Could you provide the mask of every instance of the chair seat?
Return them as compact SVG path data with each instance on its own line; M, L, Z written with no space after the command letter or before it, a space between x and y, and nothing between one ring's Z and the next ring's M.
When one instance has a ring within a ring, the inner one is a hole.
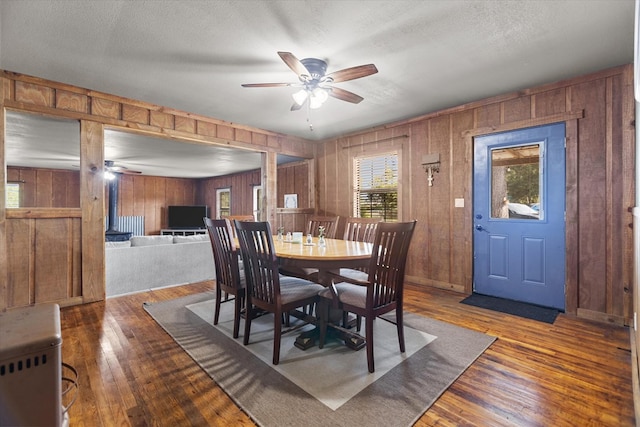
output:
M325 289L324 287L320 285L307 280L281 275L280 278L281 295L282 303L286 304L292 301L298 300L316 295L321 291Z
M365 308L366 306L367 287L344 282L335 284L335 288L339 302L347 304L356 307ZM333 300L333 294L330 288L324 288L317 294L321 297Z
M319 276L319 270L314 268L300 268L291 266L287 266L287 267L279 269L281 275L293 277L311 281L317 283Z
M331 274L336 277L335 281L339 282L340 281L346 281L367 282L368 278L368 273L363 271L349 268L341 268L337 271L331 271Z

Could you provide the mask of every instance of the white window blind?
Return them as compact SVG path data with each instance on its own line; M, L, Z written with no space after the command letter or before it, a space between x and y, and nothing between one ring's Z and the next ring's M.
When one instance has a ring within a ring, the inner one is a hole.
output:
M398 217L398 153L386 153L378 155L354 158L354 216L368 218L381 218L385 221L396 221Z
M217 205L217 218L221 219L230 215L230 208L231 188L224 188L216 190L217 202L216 207Z

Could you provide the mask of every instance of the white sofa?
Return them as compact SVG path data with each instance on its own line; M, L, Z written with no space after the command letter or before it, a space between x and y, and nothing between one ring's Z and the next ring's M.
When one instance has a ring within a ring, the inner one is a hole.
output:
M192 283L215 279L215 269L210 241L207 234L191 236L134 236L127 242L106 242L105 256L106 266L106 293L107 297L143 291L156 288Z

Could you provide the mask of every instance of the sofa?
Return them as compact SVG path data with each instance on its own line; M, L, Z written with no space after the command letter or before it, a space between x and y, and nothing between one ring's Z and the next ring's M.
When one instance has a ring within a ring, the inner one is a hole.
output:
M206 281L215 279L215 269L211 245L208 234L189 236L173 236L169 235L155 236L133 236L129 241L121 242L106 242L105 254L106 284L106 296L109 297L148 290L156 288Z

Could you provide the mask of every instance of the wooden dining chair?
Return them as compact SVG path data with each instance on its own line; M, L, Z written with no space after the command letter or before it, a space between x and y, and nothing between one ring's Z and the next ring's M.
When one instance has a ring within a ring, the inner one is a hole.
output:
M224 217L230 221L234 239L236 236L235 221L255 221L254 216L252 215L230 215L228 216Z
M317 237L320 225L321 226L325 227L324 237L332 239L335 238L339 222L339 216L320 216L314 215L309 220L307 225L306 234L310 234ZM319 281L319 270L315 268L301 268L288 266L280 269L281 274L300 278L318 283Z
M377 228L373 245L372 255L369 263L367 280L358 284L345 282L333 284L319 293L323 300L318 308L320 312L320 331L319 348L324 346L328 324L329 310L332 306L354 313L365 318L365 337L367 353L368 372L374 372L374 354L373 327L375 318L390 311L395 310L398 339L401 353L405 353L405 347L403 323L403 290L406 261L409 247L415 227L417 221L393 223L381 222Z
M343 240L364 242L373 243L377 226L381 222L382 218L368 218L350 217L346 219ZM368 277L367 269L365 267L361 268L343 268L334 271L330 271L331 279L335 282L359 282L366 281ZM343 310L343 326L346 327L348 322L348 312ZM360 331L361 325L361 316L356 316L357 331Z
M324 236L331 239L335 238L337 231L339 223L339 216L321 216L313 215L309 220L307 227L306 234L310 234L317 237L319 228L322 225L325 229Z
M365 242L369 243L373 243L377 226L382 220L381 218L370 218L350 217L345 220L345 227L343 237L344 240Z
M247 283L244 345L249 344L250 333L253 314L257 310L274 313L274 333L273 364L277 365L279 360L283 318L298 308L315 305L318 300L318 292L325 288L321 285L299 278L280 276L278 266L278 259L275 253L271 229L268 222L235 222L242 255ZM300 316L304 318L304 313L300 312Z
M212 247L215 266L216 278L216 296L215 300L214 325L218 324L223 292L227 295L234 295L234 315L233 338L239 337L239 325L246 294L246 283L244 269L240 269L239 264L239 252L236 247L235 241L232 230L233 228L228 219L213 220L205 217L204 222L210 238Z

